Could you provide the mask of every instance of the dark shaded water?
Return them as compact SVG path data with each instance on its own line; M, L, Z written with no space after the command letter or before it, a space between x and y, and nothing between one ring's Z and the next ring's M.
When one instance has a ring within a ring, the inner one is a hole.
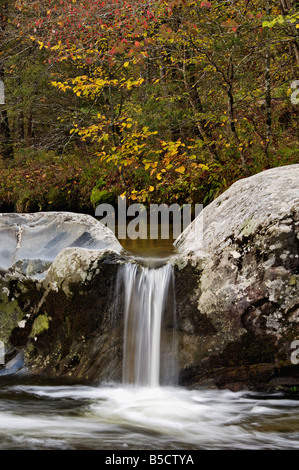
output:
M174 238L166 239L150 239L148 235L148 239L139 239L133 240L128 238L123 240L119 240L125 250L126 250L134 256L144 258L166 258L176 253L176 250L173 244Z

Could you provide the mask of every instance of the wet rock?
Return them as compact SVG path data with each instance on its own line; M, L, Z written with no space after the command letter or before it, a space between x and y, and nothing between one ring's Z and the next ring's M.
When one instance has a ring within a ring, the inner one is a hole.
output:
M257 389L271 387L280 381L273 380L288 368L288 375L298 380L298 366L291 363L291 342L299 338L299 184L299 164L276 168L239 181L207 207L176 241L176 246L180 253L175 261L176 269L177 301L180 347L181 383L189 384L203 383L208 379L214 378L216 385L233 388L233 383L238 383L238 387Z
M29 334L25 352L25 361L32 374L45 374L50 377L63 377L86 381L121 379L123 328L123 320L122 313L118 306L118 299L116 295L116 288L118 268L123 261L119 255L109 251L90 251L87 256L86 250L78 249L65 249L58 255L40 286L40 297Z
M0 339L5 345L5 362L0 368L0 375L19 372L35 375L84 381L114 378L120 375L123 333L121 319L121 310L115 306L118 301L115 294L118 266L124 262L121 246L110 230L89 216L66 213L40 213L36 214L2 214L0 220L0 263L2 267L0 278Z

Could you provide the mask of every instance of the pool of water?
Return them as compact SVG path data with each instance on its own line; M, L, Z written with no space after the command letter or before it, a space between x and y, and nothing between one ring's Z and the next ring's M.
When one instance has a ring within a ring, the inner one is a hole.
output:
M168 387L144 388L114 384L102 384L98 386L38 384L22 382L12 383L6 380L0 388L0 450L161 450L262 449L294 449L298 448L299 432L299 398L276 394L270 395L214 390L192 390L179 387Z
M154 240L146 239L138 239L134 240L130 239L125 239L123 240L119 240L121 244L128 253L135 257L142 258L167 258L175 254L176 250L173 244L173 240L161 239Z

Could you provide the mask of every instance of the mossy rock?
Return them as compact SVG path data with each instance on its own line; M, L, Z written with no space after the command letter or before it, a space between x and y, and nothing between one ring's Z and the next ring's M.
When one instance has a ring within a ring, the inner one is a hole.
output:
M42 314L38 316L34 321L30 335L31 338L33 338L37 336L44 331L48 330L49 326L49 321L52 319L47 316L48 315Z
M3 290L2 284L0 284L0 288L2 292L0 295L0 340L4 342L6 346L9 344L9 339L12 331L24 317L24 313L19 306L16 299L9 299L8 295Z

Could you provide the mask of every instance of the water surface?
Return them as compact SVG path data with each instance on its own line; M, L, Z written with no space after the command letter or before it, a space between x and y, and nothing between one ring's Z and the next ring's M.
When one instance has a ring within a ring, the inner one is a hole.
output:
M29 450L150 450L257 449L298 449L299 429L299 403L297 397L285 397L279 394L270 396L249 393L212 390L190 390L178 387L145 387L123 386L115 384L103 384L98 386L13 384L7 384L0 389L0 449Z

